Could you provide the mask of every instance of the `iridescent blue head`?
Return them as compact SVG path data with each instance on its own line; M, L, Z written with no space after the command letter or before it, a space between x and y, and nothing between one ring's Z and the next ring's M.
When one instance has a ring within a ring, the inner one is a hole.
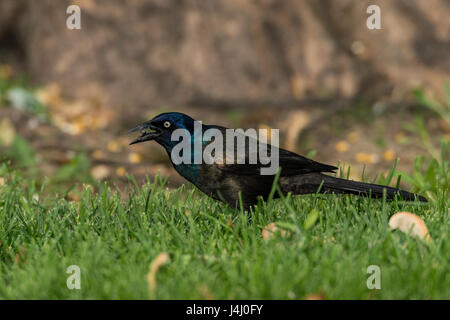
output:
M195 120L185 114L176 112L171 112L167 113L163 113L144 123L128 131L130 132L141 131L141 136L130 143L130 145L147 141L154 140L166 148L169 151L179 142L171 140L172 132L177 129L187 129L192 134L194 130L194 124Z

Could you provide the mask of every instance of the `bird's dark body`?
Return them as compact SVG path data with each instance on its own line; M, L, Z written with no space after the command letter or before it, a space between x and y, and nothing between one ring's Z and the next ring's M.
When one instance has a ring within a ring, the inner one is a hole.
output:
M248 176L244 179L238 175L224 172L215 165L199 164L199 170L200 174L198 180L192 181L188 178L186 178L200 190L206 194L217 200L224 202L233 207L238 206L239 193L240 191L243 205L246 209L250 206L257 203L257 197L261 196L266 199L271 190L273 180L274 176L265 176L261 175L257 176ZM179 167L184 165L174 166L178 173L182 174L183 170Z
M224 159L222 164L215 163L211 164L173 164L176 171L203 192L214 199L224 202L233 208L239 206L239 193L241 197L243 206L246 210L257 203L259 196L266 200L271 191L276 175L262 175L260 171L262 164L248 164L249 152L246 148L245 157L246 161L242 164L230 164ZM307 194L321 192L352 194L365 196L380 197L385 193L387 199L393 199L398 195L405 200L415 200L426 201L426 199L408 192L394 188L337 178L323 173L331 173L335 171L336 167L320 163L280 148L279 153L279 166L281 170L279 177L278 184L283 194ZM191 132L193 139L193 119L186 115L179 113L165 113L137 127L132 131L143 130L148 126L158 131L157 135L149 138L144 134L132 143L154 140L165 148L170 158L172 149L177 142L170 140L171 130L163 130L162 123L166 125L168 120L173 128L186 129ZM225 127L203 125L203 131L213 128L222 131L224 139L223 145L226 145ZM212 141L202 141L203 149ZM246 147L250 138L246 137ZM226 151L224 146L223 152L225 156ZM273 153L278 149L272 149Z

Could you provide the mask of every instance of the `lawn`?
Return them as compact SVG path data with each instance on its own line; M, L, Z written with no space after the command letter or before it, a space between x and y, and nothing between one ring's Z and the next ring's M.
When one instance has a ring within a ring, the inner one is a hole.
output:
M40 185L25 179L3 164L0 187L0 299L301 299L313 294L330 299L450 299L449 263L450 259L448 194L445 190L438 192L434 200L426 204L398 201L389 202L352 196L316 195L288 197L260 203L251 214L232 209L209 198L188 186L169 191L165 186L166 181L158 177L142 186L130 181L128 190L120 192L106 183L95 190L87 185L77 201L69 201L65 189L50 195L45 184ZM433 241L427 243L396 230L389 230L388 219L399 210L412 212L423 218ZM366 271L370 265L379 266L381 275L381 289L368 289L366 280L372 275ZM71 265L79 266L81 288L69 290L66 280L73 274L66 271ZM262 237L262 230L272 222L279 227L267 240Z

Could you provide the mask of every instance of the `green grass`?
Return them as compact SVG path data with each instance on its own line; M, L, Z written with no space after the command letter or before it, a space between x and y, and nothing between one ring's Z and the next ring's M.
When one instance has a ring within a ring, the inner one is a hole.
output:
M309 294L319 292L331 299L450 299L449 263L450 259L448 199L444 191L437 201L426 204L396 201L388 202L351 196L317 195L290 197L261 203L251 215L231 209L192 189L183 187L169 193L160 178L141 187L130 183L130 190L121 197L118 191L105 185L95 195L88 187L83 193L79 202L70 202L64 199L64 193L45 197L45 188L23 179L2 167L6 182L0 189L0 299L169 299L299 299ZM397 211L411 211L423 218L431 234L432 242L427 244L398 231L391 231L388 226L389 217ZM171 260L156 272L156 290L149 291L147 276L151 262L161 252L167 252ZM78 265L81 270L81 290L69 290L66 285L67 276L66 270L69 265ZM369 276L366 271L369 265L378 265L381 269L381 290L369 290L365 284ZM274 221L285 233L276 232L271 240L265 241L262 236L262 228Z

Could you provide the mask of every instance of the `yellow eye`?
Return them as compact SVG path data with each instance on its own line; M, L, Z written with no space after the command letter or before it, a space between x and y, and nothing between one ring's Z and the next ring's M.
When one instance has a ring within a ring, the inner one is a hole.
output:
M165 128L169 128L171 125L172 124L168 121L166 121L165 123L164 121L164 126Z

